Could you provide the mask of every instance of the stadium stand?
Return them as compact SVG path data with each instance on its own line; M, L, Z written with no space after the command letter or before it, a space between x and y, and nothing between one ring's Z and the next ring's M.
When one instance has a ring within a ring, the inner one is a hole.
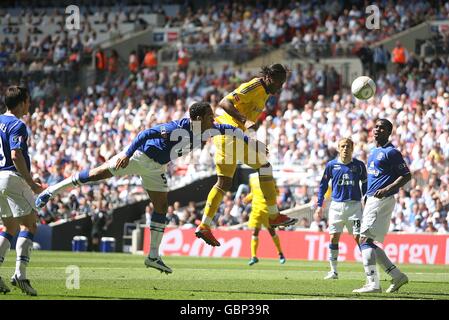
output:
M447 33L443 33L431 44L442 43L442 49L434 49L437 55L420 46L420 53L410 55L401 71L379 70L375 79L378 90L375 99L368 102L355 101L332 66L292 65L287 81L278 99L269 100L257 138L267 143L281 193L277 202L283 210L314 202L317 188L325 163L336 155L336 143L340 137L351 136L356 143L355 156L365 161L371 145L371 129L377 117L387 117L394 122L393 142L402 152L413 173L412 182L397 195L391 231L448 233L449 186L449 60L446 55ZM48 184L60 181L88 164L93 167L120 151L120 147L128 144L139 131L155 124L185 117L188 106L194 101L204 100L210 102L217 115L224 111L216 107L223 95L257 74L239 67L225 66L220 70L190 64L188 68L146 67L139 62L136 72L112 73L89 87L73 86L69 94L62 94L59 82L63 77L59 72L67 72L67 78L81 57L70 58L72 52L94 53L95 45L114 36L110 31L115 28L117 36L135 30L133 14L140 14L138 7L125 5L125 13L119 14L119 8L105 16L90 14L81 34L73 38L55 35L61 26L57 18L46 14L21 13L17 10L1 17L2 35L0 46L0 90L19 78L31 88L35 108L28 120L32 133L30 144L34 173ZM385 28L380 32L365 34L360 30L365 20L361 11L341 5L343 1L322 1L274 6L246 6L235 3L231 6L219 2L199 11L186 10L174 17L166 16L166 26L211 28L209 32L194 33L183 42L191 56L201 57L199 52L207 47L219 52L234 51L244 47L267 46L279 47L296 56L334 56L355 55L362 46L381 40L426 20L448 18L449 4L433 6L427 1L389 3L383 8ZM85 186L52 201L40 211L41 223L70 220L100 210L108 210L145 198L144 191L135 178L113 179L107 184ZM213 174L213 145L209 143L203 148L169 166L170 185L178 187ZM238 225L247 221L251 209L242 202L244 192L238 195L227 194L217 214L216 226ZM196 227L201 217L201 205L192 202L186 209L175 204L170 210L170 223L185 228ZM325 230L327 222L311 215L310 211L297 225L288 229L305 228ZM43 71L46 77L25 76L22 72L11 78L9 72ZM141 15L159 12L159 7ZM151 216L151 206L145 215Z

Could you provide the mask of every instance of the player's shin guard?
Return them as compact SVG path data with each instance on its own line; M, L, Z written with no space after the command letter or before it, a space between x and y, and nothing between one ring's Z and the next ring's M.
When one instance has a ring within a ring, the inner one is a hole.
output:
M330 243L329 246L329 259L331 270L332 272L337 273L338 273L337 269L338 257L339 252L339 248L338 244L334 244Z
M279 237L276 233L273 237L272 235L272 239L275 245L278 252L278 254L282 253L282 251Z
M376 246L375 252L376 256L377 263L381 266L386 273L390 275L393 279L398 278L402 274L400 270L393 264L382 249Z
M150 232L150 236L151 240L150 247L149 258L153 259L159 257L159 250L160 244L162 239L166 224L166 219L165 215L158 213L154 211L151 216Z
M209 193L206 203L203 216L202 219L201 226L205 226L209 227L210 226L215 215L221 202L222 202L223 198L225 192L220 188L218 186L214 185L214 186Z
M85 184L89 182L89 169L85 169L81 171L76 173L70 177L52 186L48 187L47 191L53 195L53 196L62 192L67 189Z
M6 232L1 232L0 235L0 267L4 261L5 256L7 252L10 248L11 243L13 236Z
M268 209L270 217L270 218L274 218L278 215L279 211L277 207L276 200L277 196L276 185L272 175L262 175L260 174L264 171L261 169L265 169L267 168L263 168L259 169L259 181L260 187L263 193Z
M251 257L257 257L257 250L259 242L258 236L254 236L254 234L251 239Z
M380 286L379 278L376 267L376 256L375 249L378 247L373 243L364 243L360 246L362 251L362 259L364 267L365 272L367 277L368 283L373 285L377 288L381 287Z
M26 274L26 268L30 260L30 256L33 243L33 239L34 235L28 231L21 231L19 234L16 245L16 251L17 255L15 275L20 280L27 279Z

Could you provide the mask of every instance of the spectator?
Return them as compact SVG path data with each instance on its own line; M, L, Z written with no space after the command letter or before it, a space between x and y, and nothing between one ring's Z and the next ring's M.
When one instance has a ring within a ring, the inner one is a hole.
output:
M110 54L109 58L108 59L107 66L109 74L112 75L117 73L119 64L119 57L118 52L114 49L113 49Z
M448 221L449 218L445 218L447 219L443 219L441 225L438 229L438 234L449 234L449 230Z
M403 47L400 41L397 41L395 47L392 52L392 58L391 58L393 63L396 67L396 71L399 72L403 69L407 62L408 58L408 53L407 49Z
M107 63L106 56L102 48L100 47L96 50L95 57L95 72L96 82L102 82L104 79L105 73L107 69Z
M174 207L172 206L168 206L166 217L167 225L170 226L176 227L179 226L179 219L177 215L175 214Z
M128 61L129 61L128 65L129 71L133 74L137 73L139 64L137 54L135 50L134 50L130 53L129 57Z
M156 69L158 64L156 52L154 50L148 49L146 53L144 58L143 65L144 67L152 69Z

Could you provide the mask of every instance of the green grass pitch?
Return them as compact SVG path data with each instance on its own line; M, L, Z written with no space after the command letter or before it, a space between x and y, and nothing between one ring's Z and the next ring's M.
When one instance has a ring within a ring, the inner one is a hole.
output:
M340 262L339 266L340 280L322 280L328 270L328 262L288 260L285 265L280 265L277 259L260 259L259 263L251 267L247 265L248 259L184 257L165 257L164 261L174 270L173 274L167 275L153 269L146 268L143 263L144 256L116 253L85 253L34 251L31 258L31 262L27 272L32 284L38 292L38 297L27 297L16 288L11 287L11 292L5 295L0 294L0 300L8 299L159 299L231 300L312 299L449 299L449 266L400 265L401 269L409 275L410 283L401 288L397 294L372 294L362 295L352 294L353 289L361 287L365 282L361 263ZM66 268L71 265L78 266L80 271L80 288L70 290L66 288L67 277ZM7 281L13 273L15 262L15 251L10 251L7 256L5 262L0 269L0 275ZM387 275L381 272L381 285L384 292L388 286Z

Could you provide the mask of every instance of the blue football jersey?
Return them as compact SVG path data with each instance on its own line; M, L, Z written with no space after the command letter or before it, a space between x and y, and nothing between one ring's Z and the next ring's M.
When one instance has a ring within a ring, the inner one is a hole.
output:
M12 115L4 115L0 115L0 170L7 171L17 171L12 160L11 155L11 150L21 150L26 162L28 170L30 170L30 160L27 143L28 135L27 128L24 122Z
M392 183L401 176L404 176L410 173L410 171L401 154L391 143L388 143L381 147L373 148L368 158L368 166L367 170L368 174L368 188L367 195L371 196L378 190L384 188ZM400 189L395 189L385 196L390 196L398 192Z
M327 163L323 176L321 180L318 195L318 206L321 207L323 203L325 194L327 192L329 181L332 180L332 200L337 202L354 201L360 201L362 197L366 192L367 174L365 166L363 162L355 158L353 158L351 162L347 164L343 164L337 159L332 160ZM360 184L360 183L362 183L362 190Z
M243 134L242 130L227 124L214 124L212 130L206 131L202 136L200 128L193 124L189 118L184 119L172 121L168 123L158 125L140 132L125 152L128 157L131 157L136 150L139 150L155 161L161 164L165 164L192 151L194 148L201 147L203 143L203 138L224 134L233 134L248 143L249 138Z

